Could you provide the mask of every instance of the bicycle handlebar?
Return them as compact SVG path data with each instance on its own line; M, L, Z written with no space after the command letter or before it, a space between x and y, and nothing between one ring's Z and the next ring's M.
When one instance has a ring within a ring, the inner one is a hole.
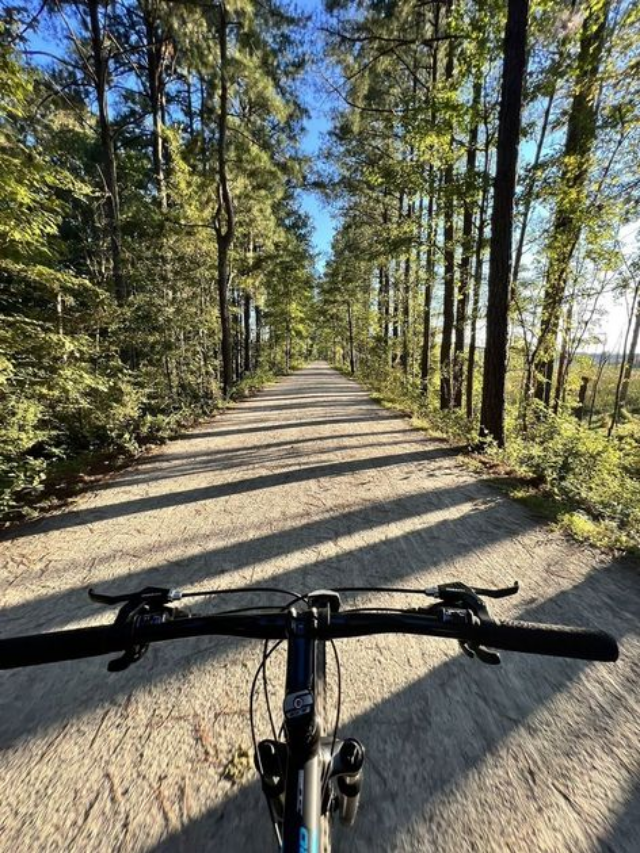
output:
M4 639L0 639L0 670L117 653L139 645L197 636L222 635L267 640L287 639L288 616L283 612L263 614L217 614L156 622L138 619L126 624L84 628ZM615 661L618 656L618 645L613 637L601 631L513 621L447 623L437 617L413 611L368 613L348 611L332 615L329 623L318 626L317 637L321 639L339 639L386 633L403 633L453 639L502 650L601 661Z

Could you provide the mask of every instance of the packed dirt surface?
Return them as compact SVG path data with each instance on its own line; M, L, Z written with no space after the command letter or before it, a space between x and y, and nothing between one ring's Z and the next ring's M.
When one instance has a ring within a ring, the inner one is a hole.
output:
M412 429L407 421L378 407L361 388L320 363L299 372L149 456L59 513L14 531L1 542L1 637L109 621L115 614L88 602L87 588L127 592L149 584L206 589L235 585L276 585L299 591L349 584L423 587L454 579L486 586L521 581L521 595L494 604L497 616L605 628L619 638L622 658L612 665L504 653L500 668L467 659L452 641L385 636L338 643L342 667L342 734L360 738L368 751L360 816L353 830L336 829L334 847L337 851L629 851L640 851L640 677L639 654L640 579L637 563L613 561L568 541L460 464L454 451ZM248 853L276 849L252 763L248 707L249 684L262 653L260 642L211 639L182 641L152 648L140 663L121 673L108 674L105 657L0 673L0 849L16 853L39 851L226 851ZM198 610L278 601L254 595L225 600L203 599ZM274 709L279 709L283 658L280 648L270 663ZM422 600L368 596L366 602L419 605ZM259 735L269 736L261 697Z

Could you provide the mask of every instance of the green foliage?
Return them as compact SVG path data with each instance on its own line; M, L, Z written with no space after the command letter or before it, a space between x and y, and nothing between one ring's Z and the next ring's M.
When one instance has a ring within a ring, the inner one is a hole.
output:
M589 429L571 416L540 410L534 426L524 435L517 431L510 433L507 449L501 457L522 473L539 479L554 498L568 505L583 510L593 522L604 522L616 528L620 535L636 545L640 544L640 483L632 474L630 457L625 443L609 441L603 432ZM580 522L571 522L574 528Z
M22 42L0 25L0 517L16 517L59 476L74 472L80 460L133 455L146 443L162 441L222 406L220 384L221 343L217 243L213 225L217 204L217 105L220 86L216 7L127 3L105 7L101 25L114 37L104 40L110 128L100 127L92 54L84 52L90 23L83 6L60 28L58 7L44 8L31 25L50 16L54 25L38 32L38 40L54 39L51 53L70 59L58 66L28 66L19 53L34 31L27 26ZM307 356L313 306L314 274L309 229L292 189L302 172L294 139L301 114L294 83L303 63L292 31L297 21L273 4L262 6L240 1L227 7L234 20L228 72L231 111L227 154L236 218L236 238L230 252L230 300L236 380L234 400L262 386L278 370L290 370ZM116 256L105 179L105 138L111 133L119 191L116 239L125 296L116 301ZM159 36L155 84L162 89L162 109L153 125L147 27ZM242 363L247 344L252 364ZM249 321L242 308L249 298Z

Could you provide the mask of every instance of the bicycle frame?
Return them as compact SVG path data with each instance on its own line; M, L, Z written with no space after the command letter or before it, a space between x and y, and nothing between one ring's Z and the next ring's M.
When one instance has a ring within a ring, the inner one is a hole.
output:
M318 715L318 687L321 679L325 690L325 640L318 637L318 623L330 624L329 608L310 609L299 614L292 609L287 616L287 658L284 705L284 725L287 737L286 742L262 741L257 745L258 753L264 746L271 765L276 767L279 784L272 784L266 779L270 774L263 774L264 767L260 768L264 792L271 805L277 805L276 824L281 827L282 853L316 853L323 848L321 834L329 829L323 823L323 815L338 810L342 824L350 826L355 818L360 790L364 752L362 745L355 739L344 740L328 735L326 728L329 721L324 719L324 733L320 734L319 718L327 708L321 708Z
M322 779L326 764L318 732L315 696L317 646L320 641L311 636L310 623L313 619L312 611L308 611L299 615L293 614L289 624L284 712L288 746L285 791L282 849L283 853L310 853L319 849L320 822L322 803Z

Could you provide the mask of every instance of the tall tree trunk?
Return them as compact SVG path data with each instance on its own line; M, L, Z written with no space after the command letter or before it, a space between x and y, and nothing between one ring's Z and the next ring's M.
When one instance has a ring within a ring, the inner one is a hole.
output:
M580 237L587 203L586 188L591 162L591 156L596 136L597 103L599 70L604 47L609 0L587 0L580 41L580 48L572 102L569 114L556 211L549 246L549 263L544 297L536 368L539 379L536 385L535 396L549 406L554 368L554 357L563 300L571 261Z
M151 5L145 0L141 5L147 43L146 49L147 65L147 78L152 119L152 160L157 192L162 212L167 212L167 201L164 156L163 123L165 82L164 67L164 36L155 11L156 7Z
M209 146L207 138L207 128L210 123L209 117L213 111L209 109L211 107L208 81L202 73L198 73L199 101L199 146L201 171L202 176L206 176L210 173L209 152Z
M392 366L396 364L399 359L401 360L400 345L400 336L401 308L403 292L403 287L401 282L400 265L399 260L394 260L393 288L392 343ZM398 201L397 220L398 226L401 226L404 214L405 191L401 188Z
M431 369L432 334L431 323L431 310L435 270L435 240L437 231L434 219L435 211L436 178L434 164L430 162L428 168L428 190L426 252L425 265L425 286L423 308L423 330L421 354L421 388L423 396L428 397ZM435 95L438 78L438 43L437 39L440 33L440 4L435 4L433 11L433 34L436 39L431 47L432 53L430 89L431 101L431 124L435 127L437 106Z
M464 366L465 334L467 319L472 247L473 214L477 199L476 192L476 166L478 131L478 116L482 93L482 78L478 75L474 81L471 111L471 122L467 147L462 236L462 252L460 266L460 274L455 326L453 386L453 407L459 409L462 405Z
M228 72L228 23L226 5L222 1L219 6L218 29L217 33L220 56L220 92L218 114L218 138L217 142L218 180L218 204L214 219L214 226L218 251L217 280L221 327L222 387L224 397L228 397L233 381L232 345L228 299L229 273L229 256L235 229L235 211L228 180L227 165L227 140L229 95Z
M114 292L117 304L121 306L125 304L128 296L127 286L123 272L120 207L114 139L110 120L108 99L109 63L99 11L102 4L97 0L88 0L91 45L93 58L93 81L97 98L100 133L103 179L106 193L105 212L108 227Z
M450 159L444 169L442 190L443 196L444 279L443 312L443 323L440 356L440 410L450 409L452 403L452 347L455 316L455 256L454 233L454 168L453 159ZM454 39L450 39L447 48L447 58L445 68L445 84L451 85L453 79L455 43ZM447 16L450 20L453 3L449 0L447 7ZM454 148L453 128L450 135L450 148Z
M244 304L243 308L244 316L243 328L244 334L244 369L245 373L252 373L251 346L251 295L249 291L245 289L244 294Z
M382 341L383 334L385 311L385 305L386 301L385 296L385 288L384 269L382 263L378 267L378 297L377 301L378 315L378 321L380 338Z
M536 150L529 177L523 193L524 201L521 221L512 270L512 292L514 297L519 277L520 269L526 236L534 195L536 173L541 159L552 107L555 95L555 83L552 90L548 97Z
M529 177L523 190L522 197L523 203L522 216L513 265L512 274L512 298L514 298L519 278L520 269L531 210L534 198L534 193L538 169L542 156L558 81L561 77L562 70L567 53L570 38L566 33L560 41L557 56L548 73L550 78L550 86L535 153L530 169ZM574 13L578 0L571 0L570 14Z
M602 377L603 372L608 360L608 356L605 349L606 341L600 354L597 373L592 394L588 422L588 426L591 427L594 415L595 407L599 385Z
M497 148L497 158L492 211L488 290L487 335L485 350L480 434L483 439L492 437L501 448L505 443L504 420L509 315L511 250L513 225L513 213L520 131L523 81L525 71L528 16L528 0L509 0L504 45L504 54Z
M382 331L383 351L386 358L389 345L390 315L390 286L389 261L385 260L381 267L383 279L381 283L382 291ZM383 202L382 217L383 231L386 238L389 221L388 198L388 190L385 185L383 192L384 201Z
M254 309L256 332L254 363L256 371L260 367L261 361L262 337L262 308L254 301Z
M573 298L572 298L565 312L564 326L562 334L562 342L559 359L556 385L554 399L554 412L557 414L564 399L566 385L570 363L570 346L573 315Z
M393 284L392 311L391 312L391 366L395 365L399 356L398 350L399 332L400 298L401 291L399 279L398 262L394 260L393 265L393 272L391 276L391 280Z
M627 352L626 363L621 388L619 405L622 409L626 404L631 376L635 364L635 360L640 334L640 297L636 290L636 312L634 328L631 343Z
M484 236L486 224L486 214L489 186L490 140L487 133L485 140L483 182L479 210L474 265L474 277L472 303L470 331L470 338L467 368L466 391L466 417L472 419L474 412L474 400L475 366L477 343L477 324L479 319L484 260Z
M233 374L234 382L240 380L243 375L243 367L242 356L243 352L242 313L240 303L241 299L239 289L235 287L232 290L232 299L233 311L232 318L233 340L233 359L234 367Z
M355 355L353 322L351 301L347 301L348 332L349 336L349 356L350 372L353 376L356 370Z
M387 261L384 266L384 291L385 295L384 316L383 337L385 352L388 348L389 343L390 321L390 279L389 264Z
M411 261L410 254L407 254L404 261L403 288L403 312L402 333L402 366L405 377L408 373L409 368L410 330L410 293L411 271Z
M186 109L186 113L189 138L192 142L195 138L195 118L193 101L192 80L191 68L187 68L185 74Z
M415 256L415 282L414 286L415 290L416 300L418 299L421 291L422 277L423 228L424 218L424 192L420 191L417 209L417 221ZM411 337L410 368L411 377L415 376L416 371L417 343L417 336L413 330Z

